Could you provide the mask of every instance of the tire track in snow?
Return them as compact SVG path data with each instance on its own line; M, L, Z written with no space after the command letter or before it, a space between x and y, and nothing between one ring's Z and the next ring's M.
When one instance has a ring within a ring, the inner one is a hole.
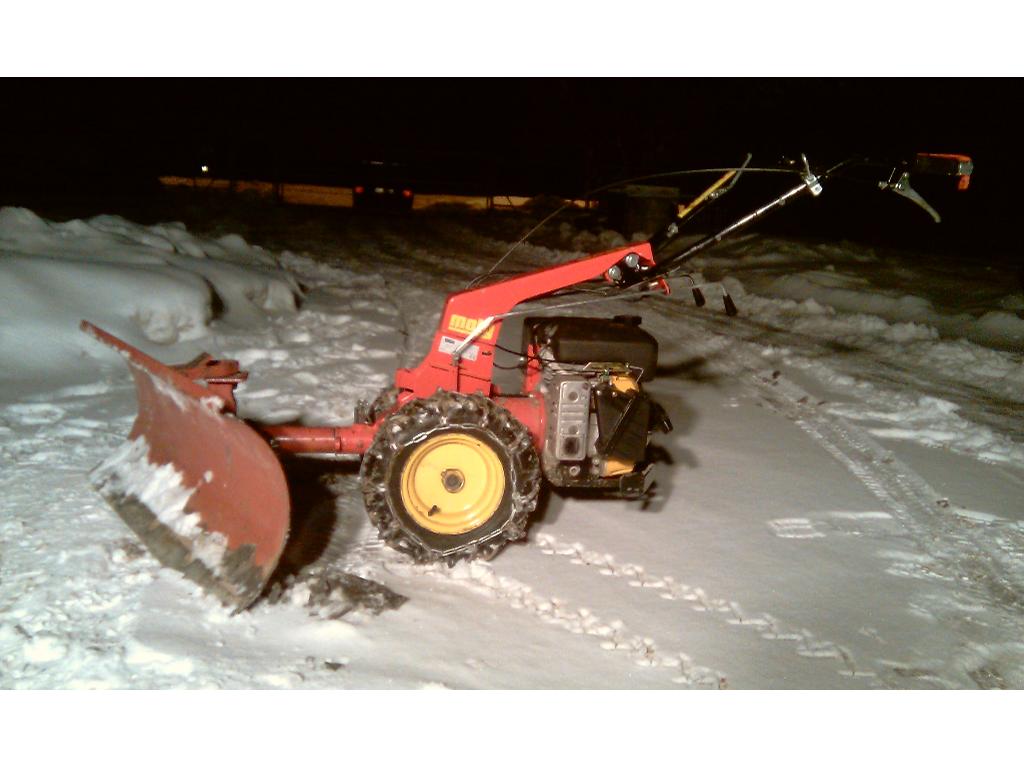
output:
M602 575L624 580L631 587L641 590L650 590L666 601L685 601L693 611L702 612L731 626L755 631L763 640L792 642L797 656L810 659L832 659L839 665L836 673L844 677L875 678L877 674L858 665L850 651L837 643L817 638L811 631L801 628L788 628L768 613L748 614L738 602L710 596L704 589L686 584L672 576L650 574L644 566L632 563L618 563L614 555L590 550L583 543L575 542L568 544L549 534L539 534L536 543L544 554L566 558L574 565L595 569Z
M775 371L756 374L750 378L768 406L792 421L814 441L856 477L891 513L924 556L908 558L904 552L889 553L897 560L886 571L895 575L937 580L949 591L930 597L928 612L941 614L969 635L945 666L962 672L979 687L990 687L990 680L1003 680L1004 671L975 648L1018 645L1024 634L1024 533L1019 524L982 515L959 514L921 476L859 428L837 416L818 412L807 392ZM919 678L945 683L934 669L913 670ZM908 676L904 664L884 661L897 675ZM992 619L976 620L979 608L992 612ZM1019 670L1019 657L1010 657L1005 663Z
M790 419L815 442L844 466L880 500L924 551L936 560L926 567L931 573L959 584L969 583L986 591L990 599L1019 615L1024 607L1024 531L1005 520L1000 527L982 519L974 523L952 513L947 501L918 474L879 444L863 430L834 415L825 415L816 410L808 393L794 383L773 372L754 375L754 383L770 407ZM976 535L986 523L997 535Z
M368 527L363 537L353 544L336 543L328 550L339 554L334 561L336 567L350 567L369 573L379 568L404 578L415 579L428 578L457 586L496 602L502 603L514 610L526 612L542 623L560 628L574 635L583 635L593 638L603 650L619 655L638 666L663 669L673 683L690 688L720 689L729 688L727 676L719 671L696 663L693 658L682 650L662 650L653 638L634 632L622 620L602 618L586 607L577 607L557 597L537 594L533 587L519 580L499 575L489 563L478 561L462 562L451 568L441 564L419 565L411 562L386 546L376 535L376 531Z
M665 669L674 683L693 688L729 688L727 676L718 671L698 664L683 650L663 651L657 646L653 638L635 633L619 619L608 620L601 618L586 607L575 607L556 597L537 595L531 586L519 580L498 575L490 565L482 562L460 563L451 569L442 565L418 566L405 565L418 573L466 587L491 599L506 603L514 609L528 612L543 623L559 627L573 634L595 637L603 650L623 655L638 666Z
M895 561L887 570L893 574L932 580L939 589L924 598L932 603L926 612L942 616L945 623L967 634L955 658L945 660L947 668L975 665L970 648L978 646L995 647L1018 644L1024 633L1024 530L1019 523L956 512L930 484L862 429L839 416L818 410L815 398L776 370L765 369L765 352L787 333L762 327L755 339L747 332L727 331L731 338L720 335L726 321L715 316L702 315L683 305L663 304L651 319L676 325L684 318L691 331L702 328L708 332L692 335L697 348L704 348L710 338L716 361L774 411L796 424L807 436L841 464L875 496L916 547L919 553L889 552ZM996 615L983 621L977 621L978 609L989 609ZM898 675L906 676L899 663L881 661ZM799 348L788 350L796 358L785 362L800 366ZM714 341L729 338L725 347ZM923 670L921 675L931 677L932 670ZM813 366L804 372L814 377ZM1019 660L1007 662L1019 668ZM965 676L975 679L969 669Z
M602 618L586 607L576 607L557 597L539 595L533 587L522 581L498 575L491 564L480 561L462 562L451 568L441 564L422 565L414 563L386 545L364 515L357 529L347 525L337 525L316 562L306 567L285 589L290 590L306 587L315 593L317 584L330 581L340 573L349 573L381 583L380 570L414 582L426 578L452 584L515 610L526 612L542 623L560 628L572 634L590 636L602 649L642 667L663 669L673 683L689 688L722 689L729 687L727 676L719 671L699 664L683 650L662 650L654 639L632 630L622 620ZM360 497L357 484L350 475L339 475L331 485L340 498ZM316 605L317 610L328 613L323 605ZM343 599L335 608L346 608Z

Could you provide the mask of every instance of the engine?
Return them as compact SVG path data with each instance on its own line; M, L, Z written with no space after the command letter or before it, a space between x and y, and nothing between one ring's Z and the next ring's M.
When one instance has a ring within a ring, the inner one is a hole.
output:
M657 430L668 432L673 428L664 410L642 390L643 383L652 380L657 364L657 340L640 327L640 317L618 316L614 318L550 317L526 319L524 336L528 349L532 349L541 363L541 389L546 405L546 438L541 458L544 474L552 484L566 488L597 488L631 497L644 495L653 480L647 454L650 435Z

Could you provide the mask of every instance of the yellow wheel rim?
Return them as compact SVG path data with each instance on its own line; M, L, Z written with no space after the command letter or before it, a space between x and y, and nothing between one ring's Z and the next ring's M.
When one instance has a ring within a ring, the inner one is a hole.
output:
M505 471L499 456L492 448L480 440L469 435L452 432L429 438L413 450L405 464L401 477L401 498L406 511L416 524L435 533L453 535L468 532L486 523L497 511L505 491Z

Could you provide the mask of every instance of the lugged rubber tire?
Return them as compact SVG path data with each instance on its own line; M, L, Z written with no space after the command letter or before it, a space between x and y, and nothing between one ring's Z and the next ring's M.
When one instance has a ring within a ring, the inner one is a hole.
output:
M387 544L421 563L442 561L450 565L462 559L490 559L510 541L524 538L530 515L536 507L541 480L540 464L529 430L505 409L483 396L439 391L432 397L414 400L401 407L382 424L363 459L360 472L360 480L368 515ZM504 490L494 512L479 526L463 533L438 533L419 524L403 503L402 475L414 458L417 447L434 438L446 435L481 443L498 457L504 472Z

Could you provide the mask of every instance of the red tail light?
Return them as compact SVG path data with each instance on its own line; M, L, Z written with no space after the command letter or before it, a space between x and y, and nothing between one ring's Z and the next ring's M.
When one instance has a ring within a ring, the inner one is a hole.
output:
M402 196L405 198L411 198L412 196L412 191L408 189L403 189L402 192Z
M355 194L362 194L364 191L364 187L362 186L355 186L353 190Z

